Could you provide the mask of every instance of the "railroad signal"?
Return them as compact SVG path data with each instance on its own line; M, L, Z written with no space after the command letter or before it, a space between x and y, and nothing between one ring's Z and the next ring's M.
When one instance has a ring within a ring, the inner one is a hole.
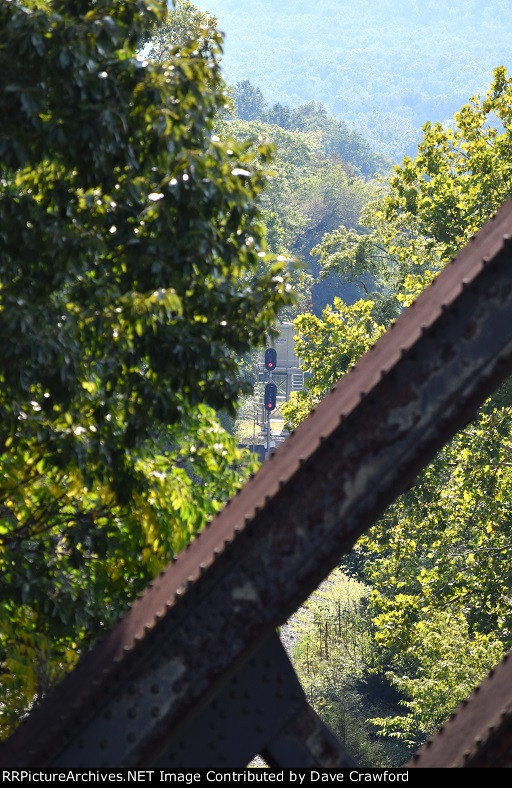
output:
M264 363L266 369L270 371L276 369L277 359L277 354L275 348L268 348L265 352L265 359Z
M273 383L267 383L265 386L264 398L264 402L265 410L270 412L276 408L277 390L277 386Z

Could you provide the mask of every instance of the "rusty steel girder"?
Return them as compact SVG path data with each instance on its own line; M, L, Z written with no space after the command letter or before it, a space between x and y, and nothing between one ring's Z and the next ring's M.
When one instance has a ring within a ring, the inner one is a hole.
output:
M121 621L109 632L0 748L0 764L7 767L196 765L214 757L220 766L225 732L244 725L259 703L274 705L270 715L261 707L261 731L248 731L250 746L237 756L227 743L231 766L242 766L257 752L266 751L270 761L289 767L303 765L348 765L351 761L306 706L290 667L273 638L276 627L284 623L352 547L359 535L369 528L449 438L474 415L477 408L512 370L512 205L509 201L343 379L198 537L137 600ZM192 748L186 732L207 718L209 730ZM229 719L217 716L218 707L231 709ZM491 703L499 711L502 697L493 697ZM428 763L422 753L416 764Z

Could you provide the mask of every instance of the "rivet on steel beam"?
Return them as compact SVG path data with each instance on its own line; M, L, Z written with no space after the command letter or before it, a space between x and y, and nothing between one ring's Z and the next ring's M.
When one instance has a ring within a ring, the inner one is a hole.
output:
M463 757L464 761L468 761L470 759L471 755L472 754L468 751L466 751L463 755Z
M503 242L503 246L505 247L511 244L512 242L512 236L509 234L504 234L502 238Z
M481 748L482 744L483 744L483 740L480 738L479 738L475 740L475 744L477 748Z

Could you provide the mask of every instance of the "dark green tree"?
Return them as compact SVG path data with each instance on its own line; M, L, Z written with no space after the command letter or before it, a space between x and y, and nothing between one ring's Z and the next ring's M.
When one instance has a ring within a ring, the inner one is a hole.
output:
M0 661L3 678L0 705L5 736L13 722L99 632L112 621L155 572L200 529L239 484L248 467L234 441L220 429L212 409L232 409L242 388L236 359L258 344L275 322L280 308L289 301L286 262L267 259L257 199L265 182L270 149L218 138L215 132L217 114L227 101L218 65L222 41L214 31L180 47L159 64L137 55L142 41L165 19L165 4L157 0L16 0L0 3L0 513Z

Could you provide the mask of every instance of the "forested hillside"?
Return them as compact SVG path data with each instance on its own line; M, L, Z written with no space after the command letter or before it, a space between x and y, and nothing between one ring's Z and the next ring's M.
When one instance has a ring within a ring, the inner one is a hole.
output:
M492 77L492 69L499 65L510 67L512 56L512 28L508 23L512 10L511 0L455 0L449 4L441 0L362 0L356 4L348 0L282 0L278 3L267 0L199 0L196 6L217 16L219 28L227 35L223 65L226 80L233 84L246 78L259 87L269 102L280 102L294 107L312 100L321 102L327 111L364 134L377 149L399 159L406 153L413 154L421 125L428 120L447 120L475 92L484 92Z

